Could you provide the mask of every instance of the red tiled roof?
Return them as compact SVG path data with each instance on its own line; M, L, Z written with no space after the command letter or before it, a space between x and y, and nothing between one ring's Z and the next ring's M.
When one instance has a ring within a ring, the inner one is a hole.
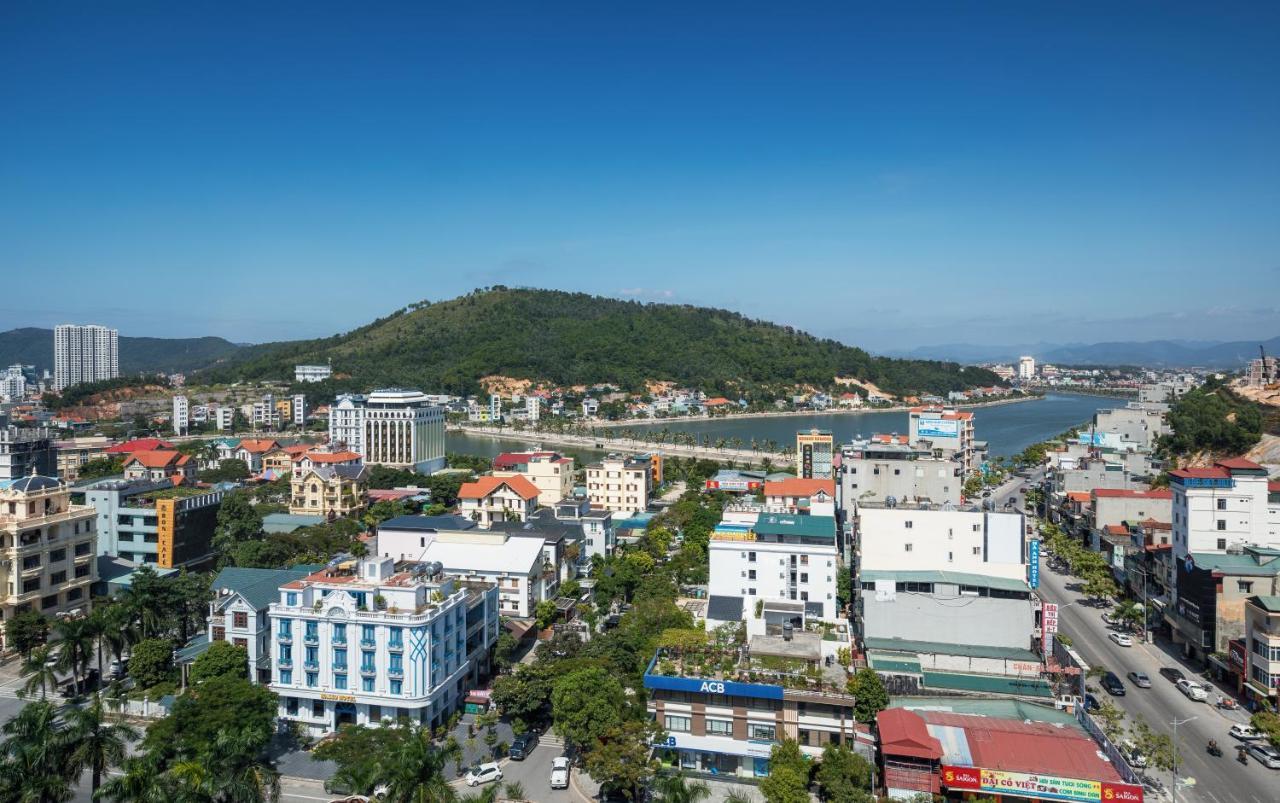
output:
M907 444L908 440L908 435L890 434L881 434L877 433L872 435L871 439L873 442L889 444Z
M476 482L465 483L460 487L458 495L460 499L482 499L492 494L504 484L522 498L527 500L536 498L540 492L530 481L521 476L507 477L497 477L488 476L479 478Z
M241 440L237 448L253 453L266 452L280 447L277 441L268 439L246 439Z
M1116 770L1099 752L1098 746L1091 738L1071 727L1057 727L1051 724L975 715L956 714L938 711L919 711L917 716L930 725L962 728L974 766L1002 771L1051 775L1061 777L1110 782L1124 782Z
M943 753L940 741L929 734L925 722L917 713L898 708L882 710L876 716L880 739L881 750L887 756L902 756L925 759L938 760L942 758Z
M730 400L724 397L715 397L706 400L704 404L709 407L712 406L721 406L731 404Z
M835 479L822 479L791 478L763 484L765 497L810 497L824 491L828 496L834 496L835 490Z
M1109 524L1111 525L1106 525L1105 530L1108 534L1120 536L1126 536L1130 534L1128 530L1123 524Z
M1237 457L1216 461L1215 465L1227 469L1262 471L1263 467L1256 463L1241 457Z
M361 460L361 456L357 453L350 451L343 451L339 452L310 452L304 455L304 457L314 463L320 464L341 463Z
M1092 497L1091 492L1068 492L1067 496L1070 501L1087 502L1092 502Z
M142 438L128 441L111 446L105 450L105 454L129 454L141 451L174 450L173 444L157 438Z
M500 454L494 459L493 464L495 469L503 469L518 465L526 464L536 457L552 457L557 453L545 452L505 452Z
M177 451L165 450L154 450L152 451L139 451L133 453L125 465L130 465L136 462L147 468L167 468L173 466L185 466L190 459L190 455L180 455Z
M1195 468L1176 469L1169 472L1171 476L1183 478L1229 479L1230 475L1228 471L1224 469L1216 467L1212 468L1205 468L1193 467Z
M1162 499L1172 499L1172 492L1168 489L1139 490L1121 489L1094 489L1093 493L1095 497L1104 498L1139 498Z
M1268 489L1269 493L1280 493L1280 481L1268 481Z

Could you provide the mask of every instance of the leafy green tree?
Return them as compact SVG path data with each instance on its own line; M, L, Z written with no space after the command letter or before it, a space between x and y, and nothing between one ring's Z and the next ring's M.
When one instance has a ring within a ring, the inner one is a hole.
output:
M144 740L144 748L165 757L196 759L211 752L220 733L258 735L264 747L275 722L277 698L269 689L240 678L218 675L197 686L190 687L176 699L169 716L151 725Z
M655 793L654 800L658 803L697 803L710 797L711 791L709 785L701 781L689 781L681 771L676 773L656 779L653 785Z
M213 546L219 553L226 555L236 543L258 539L262 533L262 515L250 501L249 495L243 492L231 492L224 496L217 515Z
M67 731L69 771L76 775L87 769L90 773L90 792L96 794L107 771L121 766L126 758L128 744L138 738L138 730L125 723L114 723L106 719L100 698L83 707L70 706L65 711Z
M809 764L800 752L798 744L794 740L784 739L781 743L775 744L771 750L768 776L760 781L760 789L767 803L809 803Z
M456 793L445 779L444 772L448 756L432 742L430 732L423 727L411 730L399 744L394 752L384 753L385 759L380 765L380 780L388 789L386 799L395 803L445 803L456 799Z
M157 756L149 754L124 759L120 774L106 780L98 791L98 799L115 803L167 803L177 799L177 791L173 780L165 774L163 761Z
M199 684L211 678L227 676L248 679L248 656L247 649L225 641L214 641L206 651L195 659L189 672L189 679L192 684Z
M1280 747L1280 715L1269 711L1260 711L1253 714L1251 718L1251 726L1265 735L1268 740L1273 746Z
M857 721L865 723L873 722L877 714L888 707L889 696L878 674L870 668L862 668L857 671L848 683L848 692L855 697L854 715Z
M170 679L173 666L173 646L170 641L163 639L144 639L132 648L129 664L129 673L141 689L149 688Z
M75 776L67 759L67 738L64 725L59 719L57 707L52 702L38 701L26 706L3 726L4 741L0 745L0 799L32 803L49 803L70 800Z
M13 616L5 622L6 640L8 646L15 650L24 658L29 657L35 648L46 643L50 628L50 620L36 611L24 611Z
M1108 738L1114 742L1122 735L1125 713L1110 700L1106 700L1101 703L1099 708L1095 713L1095 718L1100 720L1102 729Z
M1261 410L1257 404L1237 397L1215 380L1209 380L1201 387L1187 392L1172 404L1166 417L1172 433L1159 439L1159 449L1167 455L1180 456L1205 451L1227 455L1239 455L1251 448L1260 440L1264 428Z
M1084 578L1084 582L1082 586L1082 593L1086 598L1095 599L1108 599L1116 596L1119 592L1118 586L1110 574L1099 571L1095 571Z
M504 716L521 719L527 722L535 722L540 720L551 702L552 688L552 678L539 668L520 664L513 673L496 678L492 686L491 699Z
M1180 766L1182 761L1172 740L1167 734L1157 733L1143 720L1139 719L1131 732L1134 743L1140 753L1147 757L1149 766L1166 771L1172 771L1176 766Z
M123 457L99 457L87 461L80 465L76 472L77 479L82 481L123 475Z
M214 483L225 482L237 482L248 478L251 474L248 464L243 460L235 458L221 460L217 468L209 469L199 472L199 479L204 482Z
M494 666L500 671L505 671L511 667L513 654L517 646L517 642L510 632L503 628L495 641L493 660Z
M541 600L535 607L534 613L537 625L540 631L546 628L554 621L557 612L555 600Z
M557 733L574 745L590 745L612 728L621 724L626 698L621 684L616 677L601 667L587 667L566 674L555 681L551 693L553 723Z
M584 768L591 777L602 781L602 785L619 790L630 800L638 800L639 791L654 775L655 763L651 755L652 727L648 721L631 719L606 729L588 748L584 758Z
M835 803L868 803L872 798L873 766L865 758L843 745L828 742L823 751L823 755L816 772L816 778L823 799Z

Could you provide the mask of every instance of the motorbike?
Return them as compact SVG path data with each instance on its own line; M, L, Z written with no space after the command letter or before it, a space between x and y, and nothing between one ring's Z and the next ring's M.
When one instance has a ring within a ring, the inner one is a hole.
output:
M1207 746L1207 753L1216 757L1222 757L1223 752L1220 746L1216 742L1211 740Z
M1228 710L1236 710L1240 705L1233 699L1220 696L1217 699L1216 705L1219 709Z
M1237 760L1242 764L1248 765L1248 760L1246 748L1242 746L1237 748L1238 753L1237 756Z

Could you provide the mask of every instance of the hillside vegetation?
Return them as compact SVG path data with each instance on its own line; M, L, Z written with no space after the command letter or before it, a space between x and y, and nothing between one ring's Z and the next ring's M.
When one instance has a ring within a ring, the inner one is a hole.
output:
M728 311L683 305L647 304L566 292L496 287L444 302L416 304L347 334L322 339L269 344L242 349L228 363L203 373L201 380L288 379L296 362L332 362L335 375L346 379L331 384L360 388L401 385L455 393L475 393L481 376L497 375L543 381L562 386L612 383L629 390L642 390L646 380L670 380L718 392L755 396L777 394L801 384L833 389L836 375L867 380L892 393L941 392L1000 383L990 371L941 362L873 357L863 350Z
M119 367L122 375L162 372L185 372L208 366L236 352L240 346L218 337L174 338L130 337L120 336L119 341ZM53 346L54 330L29 327L0 332L0 366L15 364L31 365L52 371L54 367Z
M1276 431L1277 420L1268 421L1259 405L1234 394L1217 380L1210 379L1202 386L1186 393L1171 406L1167 417L1173 433L1161 439L1160 448L1167 455L1181 457L1203 452L1221 456L1233 456L1243 454L1259 442L1264 431Z

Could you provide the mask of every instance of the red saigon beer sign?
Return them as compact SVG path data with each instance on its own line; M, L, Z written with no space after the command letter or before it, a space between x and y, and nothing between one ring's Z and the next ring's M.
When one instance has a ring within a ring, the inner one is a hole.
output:
M1143 803L1143 792L1141 786L1060 777L1040 774L1009 772L980 768L943 765L942 770L942 783L949 789L1008 795L1040 800L1065 801L1072 803Z

